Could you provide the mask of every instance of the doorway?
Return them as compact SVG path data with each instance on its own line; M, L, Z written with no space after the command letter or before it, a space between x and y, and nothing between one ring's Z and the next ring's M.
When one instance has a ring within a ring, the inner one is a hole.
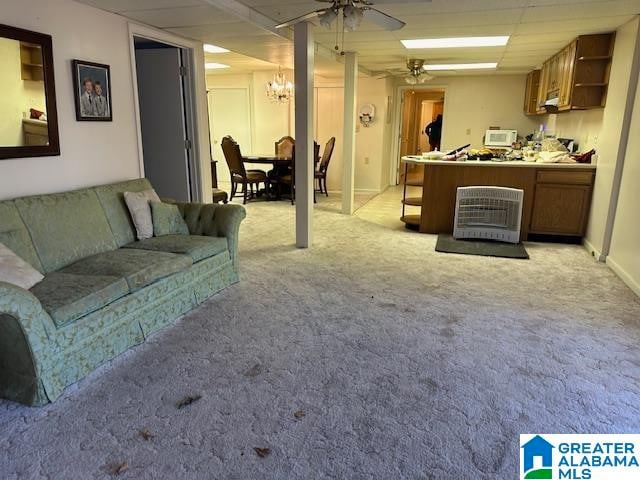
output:
M425 133L426 126L436 119L438 115L442 115L444 110L445 93L444 89L407 89L402 92L402 110L400 130L400 157L407 155L419 155L432 149L429 143L429 139ZM418 165L411 165L407 172L410 179L414 177L422 177L422 167ZM400 184L404 183L405 168L401 168L399 178Z
M157 41L135 36L133 41L135 58L144 174L151 182L159 196L187 202L197 200L198 171L194 149L195 131L189 79L190 75L189 49L182 48Z

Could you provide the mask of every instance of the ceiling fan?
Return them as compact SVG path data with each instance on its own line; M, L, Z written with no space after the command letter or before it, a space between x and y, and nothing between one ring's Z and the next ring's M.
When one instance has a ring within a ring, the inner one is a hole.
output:
M348 31L354 31L359 27L364 17L388 31L399 30L405 26L405 22L384 13L373 7L373 2L369 0L315 0L322 3L329 3L329 6L292 19L276 25L276 28L282 28L290 26L300 22L313 19L318 18L320 25L330 28L334 21L335 21L342 15L344 29ZM375 3L395 3L394 0L379 0Z
M401 68L392 70L388 70L389 74L378 78L383 78L397 76L400 74L404 74L405 83L412 85L422 84L436 77L429 74L424 68L425 60L421 59L407 59L406 64L406 68Z

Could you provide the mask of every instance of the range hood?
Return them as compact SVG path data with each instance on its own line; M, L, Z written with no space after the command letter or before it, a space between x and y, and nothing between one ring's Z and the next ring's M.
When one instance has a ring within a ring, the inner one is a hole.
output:
M556 113L558 110L559 100L559 96L556 96L552 98L547 98L547 99L543 105L543 108L549 113Z

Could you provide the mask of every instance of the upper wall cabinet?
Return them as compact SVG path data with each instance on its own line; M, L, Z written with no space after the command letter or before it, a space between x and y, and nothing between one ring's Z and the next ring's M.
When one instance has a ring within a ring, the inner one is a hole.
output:
M580 110L605 107L607 90L615 37L615 33L607 33L581 36L545 62L540 71L534 70L527 79L527 88L525 96L525 113L530 115L558 111ZM539 79L537 92L530 86L531 80L536 74ZM531 106L535 97L535 109Z

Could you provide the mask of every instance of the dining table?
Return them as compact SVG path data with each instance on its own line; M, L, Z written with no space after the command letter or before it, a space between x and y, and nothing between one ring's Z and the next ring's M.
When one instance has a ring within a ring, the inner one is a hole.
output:
M266 155L250 155L246 156L243 156L242 159L244 163L260 164L270 164L274 166L278 166L291 165L292 157L288 156Z
M248 155L241 157L244 164L252 164L271 165L273 166L273 170L284 169L292 165L292 157L288 156L270 155ZM275 200L276 196L265 190L261 190L261 194L264 194L267 200Z

